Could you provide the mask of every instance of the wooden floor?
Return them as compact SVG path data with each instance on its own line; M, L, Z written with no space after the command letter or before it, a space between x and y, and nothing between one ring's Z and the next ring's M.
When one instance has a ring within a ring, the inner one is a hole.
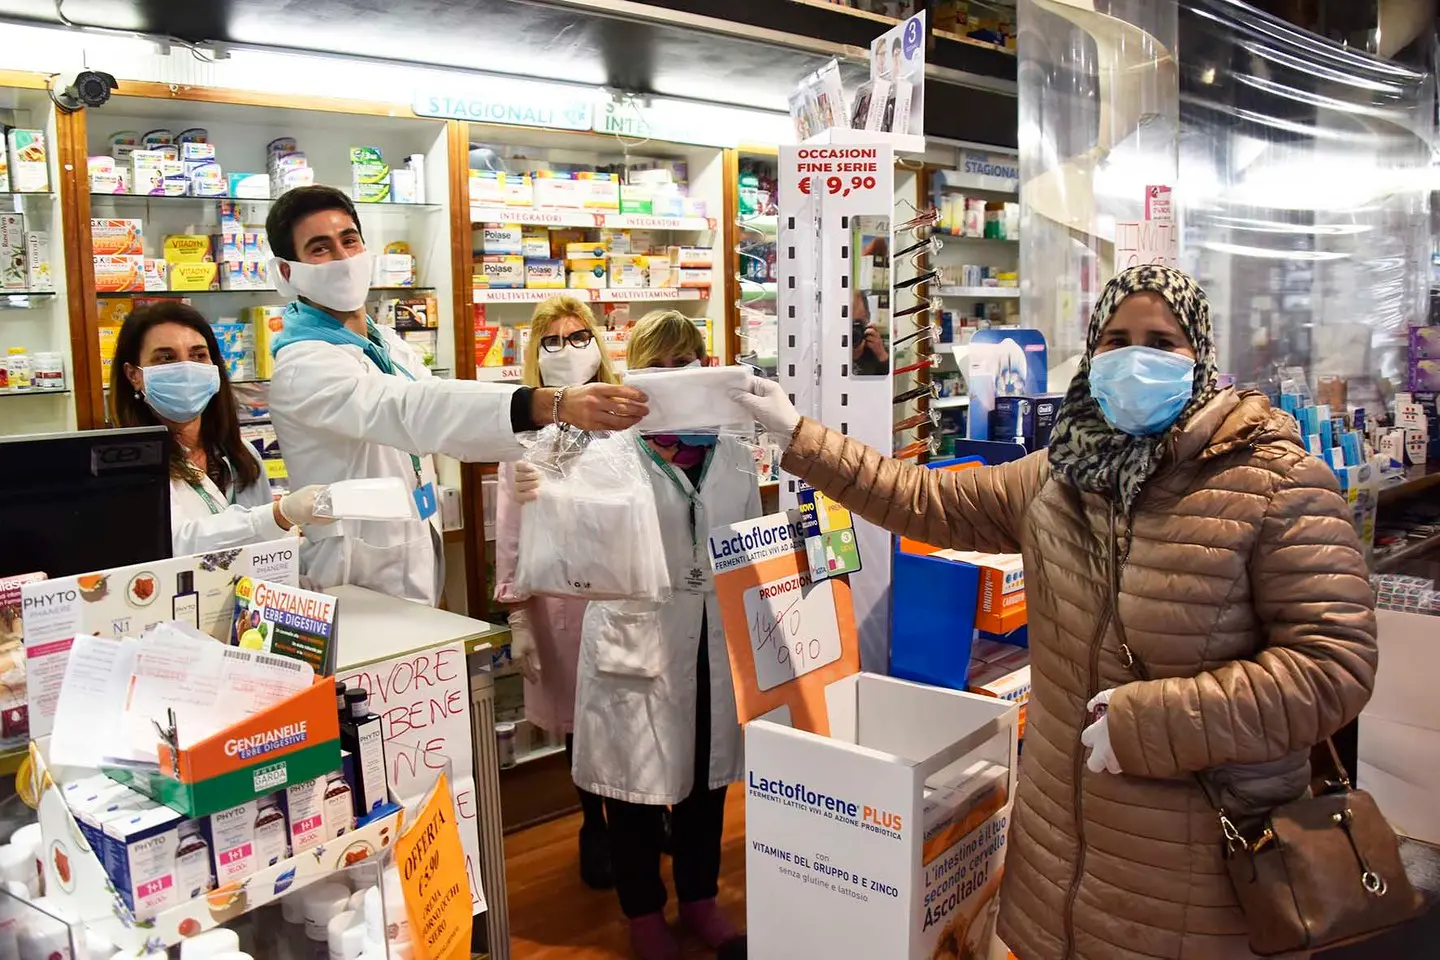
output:
M580 820L579 813L514 833L506 838L506 864L510 915L512 960L612 960L630 957L626 924L613 891L592 891L579 880L577 838ZM744 790L731 786L727 800L719 900L738 927L744 924L745 859L744 842ZM666 909L673 923L676 909L669 872L669 859L665 858L662 869L672 896ZM686 958L713 956L693 941L685 942Z

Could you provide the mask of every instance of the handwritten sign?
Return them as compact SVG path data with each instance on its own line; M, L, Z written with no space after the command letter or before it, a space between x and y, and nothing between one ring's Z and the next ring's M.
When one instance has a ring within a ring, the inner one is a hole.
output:
M760 690L766 691L835 661L841 654L833 590L828 579L815 584L808 573L801 573L748 589L744 594L745 609L755 666L756 684Z
M1178 262L1176 231L1173 222L1157 221L1120 221L1115 223L1115 270L1117 274L1131 267L1142 265L1159 265L1176 266Z
M486 909L480 869L478 806L474 781L471 714L464 644L453 642L337 674L348 686L368 690L371 710L382 718L389 789L400 798L415 798L428 789L449 761L473 912L477 914Z
M472 920L472 914L467 902L466 858L457 824L455 807L446 777L442 773L435 789L421 812L396 842L394 856L400 872L406 909L416 956L422 960L455 960L469 956Z

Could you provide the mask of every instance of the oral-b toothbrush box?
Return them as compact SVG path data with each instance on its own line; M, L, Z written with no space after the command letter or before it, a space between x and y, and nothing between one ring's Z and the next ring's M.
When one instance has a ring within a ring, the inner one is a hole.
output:
M1046 393L1048 374L1046 344L1043 334L1032 329L989 329L978 331L973 335L969 354L970 364L967 379L970 386L969 435L972 440L1011 439L991 436L991 416L996 407L996 397L1025 397Z

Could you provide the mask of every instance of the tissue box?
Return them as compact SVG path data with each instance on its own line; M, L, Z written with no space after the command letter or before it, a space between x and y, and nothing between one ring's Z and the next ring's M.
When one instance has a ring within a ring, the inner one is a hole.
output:
M91 218L92 254L98 256L143 255L143 228L142 221L138 219L105 219Z
M487 255L482 257L475 263L474 286L481 289L520 289L526 286L526 267L524 259L517 255Z
M545 259L526 259L525 264L525 287L531 289L564 289L566 282L566 273L564 261Z
M106 293L144 291L145 258L138 255L93 256L95 287L96 293Z
M480 252L485 255L524 255L523 229L518 225L506 224L483 224L481 228ZM548 241L546 255L548 257Z
M166 237L163 248L164 258L171 263L198 263L215 262L210 236L189 234L177 234Z
M48 160L44 131L15 128L8 132L8 149L10 189L15 192L45 192L50 190Z
M204 291L218 289L218 267L213 261L208 263L177 263L169 265L170 279L170 290L175 291Z

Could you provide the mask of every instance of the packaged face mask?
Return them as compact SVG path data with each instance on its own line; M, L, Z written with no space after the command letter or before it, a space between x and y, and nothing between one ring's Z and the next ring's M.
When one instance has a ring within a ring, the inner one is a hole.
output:
M635 427L641 434L703 432L715 431L742 435L753 435L753 417L733 398L747 390L751 374L748 368L737 366L724 367L690 367L674 369L653 368L629 371L625 383L647 394L650 413Z
M316 496L316 516L325 518L382 521L415 521L420 519L411 489L405 480L397 477L382 477L346 480L333 483Z

